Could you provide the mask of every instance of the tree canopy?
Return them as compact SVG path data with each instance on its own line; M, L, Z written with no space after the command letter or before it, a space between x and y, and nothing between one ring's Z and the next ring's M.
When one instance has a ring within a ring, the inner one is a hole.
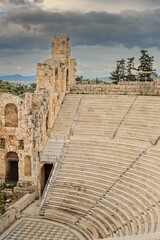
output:
M21 95L27 92L34 92L35 88L36 90L36 85L35 83L29 84L15 83L11 83L6 81L0 80L0 93L8 92L15 95Z
M110 73L111 75L110 79L115 83L117 83L121 81L133 81L137 80L144 81L151 81L156 75L156 69L153 68L154 57L149 55L147 50L142 50L140 51L141 55L139 59L139 65L136 69L134 61L135 59L134 57L128 58L127 57L127 61L123 59L117 61L116 64L116 69Z

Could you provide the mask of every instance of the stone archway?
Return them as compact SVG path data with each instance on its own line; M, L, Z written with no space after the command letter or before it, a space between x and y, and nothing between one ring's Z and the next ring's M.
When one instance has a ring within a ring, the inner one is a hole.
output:
M12 103L10 103L6 105L5 108L5 126L8 127L18 127L18 109L16 105Z
M16 152L8 152L6 155L5 161L6 163L6 169L5 180L6 182L17 183L19 179L18 164L19 160L18 156Z

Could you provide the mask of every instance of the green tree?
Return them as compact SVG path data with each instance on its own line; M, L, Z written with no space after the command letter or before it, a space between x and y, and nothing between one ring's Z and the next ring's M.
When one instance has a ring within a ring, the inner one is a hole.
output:
M114 71L110 73L111 75L110 79L113 80L114 83L119 83L117 82L125 80L126 70L125 64L125 60L123 59L119 60L117 62L115 71Z
M154 57L153 56L149 56L148 51L146 50L141 50L141 55L139 59L140 63L140 64L138 68L138 73L139 71L138 75L140 80L145 80L149 81L153 78L150 77L153 75L155 76L156 74L156 70L154 69L153 68Z
M21 95L26 93L27 92L34 92L36 88L36 84L35 83L29 84L25 85L27 84L15 83L8 83L10 82L0 80L0 93L4 92L8 92L15 95Z
M130 58L127 58L128 62L127 60L126 73L126 80L128 81L132 81L136 80L136 76L133 74L133 70L135 70L134 63L134 57Z
M82 83L82 82L84 79L82 75L80 76L76 75L75 79L76 81L76 83Z

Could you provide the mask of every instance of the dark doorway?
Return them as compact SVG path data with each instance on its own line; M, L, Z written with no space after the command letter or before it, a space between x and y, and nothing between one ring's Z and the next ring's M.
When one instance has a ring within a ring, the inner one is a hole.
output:
M18 162L16 161L9 161L9 166L10 164L9 169L10 169L8 179L9 182L18 182Z
M6 182L15 183L17 183L19 179L18 168L18 159L19 161L17 153L13 152L9 152L8 154L7 152L6 159Z
M41 191L42 193L44 189L50 174L53 166L53 164L44 164L42 168L41 169Z

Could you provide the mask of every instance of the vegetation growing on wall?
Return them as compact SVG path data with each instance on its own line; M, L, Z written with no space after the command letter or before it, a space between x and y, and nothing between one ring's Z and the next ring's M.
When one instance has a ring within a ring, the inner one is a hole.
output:
M0 199L0 216L4 214L5 210L5 205L6 201L2 199Z
M16 185L16 184L2 183L0 185L0 190L11 189L13 189Z
M76 84L107 84L107 82L100 80L97 78L93 79L87 78L82 77L84 76L79 76L77 75L75 79L76 80Z
M4 194L6 190L6 194L8 190L13 191L13 190L16 185L17 184L13 184L1 183L0 186L0 216L4 214L5 212L5 207L7 202L7 198L6 196L5 198L5 194ZM11 199L9 199L10 201L11 203ZM6 195L7 197L7 193Z
M36 84L35 83L29 84L15 83L11 83L6 81L0 80L0 93L8 92L9 93L16 95L21 95L27 92L34 92L36 88Z

